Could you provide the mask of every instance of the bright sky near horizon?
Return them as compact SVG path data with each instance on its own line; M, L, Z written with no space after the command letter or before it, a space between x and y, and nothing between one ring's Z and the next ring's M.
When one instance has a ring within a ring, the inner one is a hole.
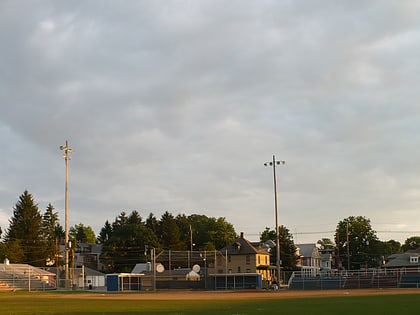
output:
M381 240L395 239L401 241L420 233L420 146L417 138L420 128L420 1L287 1L241 0L93 1L2 0L0 4L0 144L0 227L5 231L19 196L27 189L34 197L42 213L52 202L64 226L64 161L59 147L67 140L74 151L69 166L69 223L90 225L97 234L107 219L111 221L121 212L136 210L145 218L151 211L159 218L165 212L224 217L250 240L256 240L265 227L274 228L273 172L262 164L275 156L287 163L278 167L279 221L293 232L295 243L314 242L324 237L331 238L338 222L351 215L368 217Z

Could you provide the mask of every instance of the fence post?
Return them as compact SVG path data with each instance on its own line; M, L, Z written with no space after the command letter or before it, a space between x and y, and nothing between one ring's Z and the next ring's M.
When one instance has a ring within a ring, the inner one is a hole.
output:
M31 289L31 285L30 270L31 272L29 265L28 267L28 290L30 293Z

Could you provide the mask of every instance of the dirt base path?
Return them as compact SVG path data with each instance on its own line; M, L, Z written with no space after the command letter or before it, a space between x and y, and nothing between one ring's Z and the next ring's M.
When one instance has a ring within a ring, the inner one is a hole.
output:
M369 289L347 290L324 290L320 291L316 290L300 291L287 290L271 291L165 291L138 293L97 293L93 292L77 294L51 294L51 296L71 299L73 298L78 299L82 298L91 299L98 299L133 300L221 300L256 299L269 299L273 298L278 299L321 297L344 296L388 295L409 294L420 294L420 289Z

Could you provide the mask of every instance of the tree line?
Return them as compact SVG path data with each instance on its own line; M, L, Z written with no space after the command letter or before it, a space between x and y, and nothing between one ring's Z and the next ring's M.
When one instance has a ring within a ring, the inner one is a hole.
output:
M69 238L73 251L79 243L97 243L102 244L102 254L100 258L106 267L108 271L116 272L129 271L135 263L146 261L145 249L150 248L176 250L216 250L235 240L237 235L232 224L228 222L223 217L217 218L196 214L188 216L181 214L175 216L167 211L158 219L151 212L146 219L142 218L138 211L133 211L128 214L123 210L111 224L107 219L97 238L92 228L81 223L69 228ZM58 247L64 238L64 231L59 222L58 213L54 211L54 207L50 204L42 215L32 195L26 190L20 197L13 210L8 229L4 233L3 240L0 244L0 260L7 258L13 263L26 263L38 266L53 265L58 258Z
M107 272L128 272L136 263L148 261L148 249L153 248L159 250L202 251L218 250L231 243L238 237L232 224L222 217L216 218L198 214L187 215L183 214L174 215L166 211L159 219L151 213L144 219L137 210L127 213L123 210L112 222L106 221L97 237L92 228L81 223L69 228L69 233L72 249L75 249L78 243L102 244L102 253L100 259L105 266ZM62 258L58 257L60 243L64 243L64 232L53 206L49 204L42 215L30 192L25 190L14 207L12 217L0 243L0 260L7 258L13 263L28 263L36 266L55 265L57 260L62 264ZM317 242L322 249L331 249L335 255L335 268L355 269L377 267L382 264L387 255L420 247L420 236L409 237L403 245L394 240L384 242L379 240L368 218L361 216L351 216L337 223L334 240L323 238ZM295 270L298 259L292 234L285 226L280 226L280 252L282 267L286 270ZM272 240L271 257L271 264L275 265L276 231L267 228L259 234L261 243ZM0 238L2 233L0 228Z

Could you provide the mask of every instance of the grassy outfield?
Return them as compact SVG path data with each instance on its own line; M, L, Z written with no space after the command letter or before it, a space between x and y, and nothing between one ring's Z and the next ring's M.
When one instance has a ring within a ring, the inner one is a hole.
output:
M268 299L242 300L193 300L189 301L183 300L148 300L97 298L87 299L76 295L67 297L47 295L40 293L18 293L0 293L0 314L169 314L176 315L198 314L202 315L211 314L220 315L227 314L231 315L248 314L299 314L324 315L335 314L344 315L348 314L355 315L416 314L420 303L420 294L369 296L352 296L309 298L278 299L274 298Z

